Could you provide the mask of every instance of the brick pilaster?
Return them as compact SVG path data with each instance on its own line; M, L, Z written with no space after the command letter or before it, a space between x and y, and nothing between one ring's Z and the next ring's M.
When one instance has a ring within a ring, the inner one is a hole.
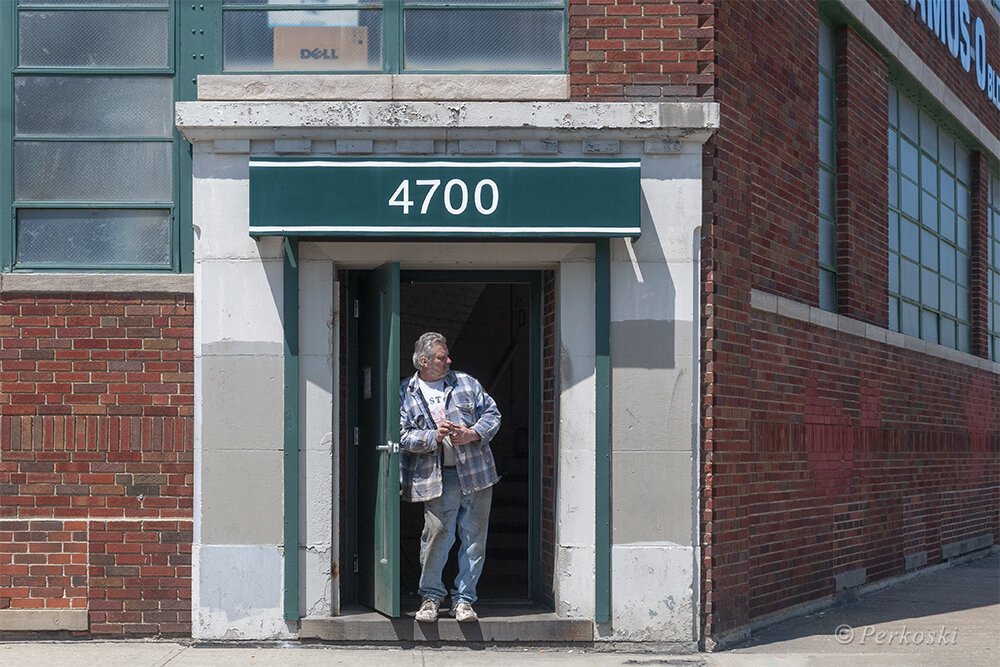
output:
M970 158L971 190L970 194L971 206L971 216L970 220L971 234L970 281L971 349L973 354L985 358L989 358L990 337L989 332L989 285L990 275L989 252L990 235L989 224L989 188L991 175L989 160L984 152L974 152Z
M843 315L884 327L888 325L888 245L887 224L888 204L887 165L888 97L888 68L884 60L854 30L844 27L836 33L837 66L837 271L838 310Z

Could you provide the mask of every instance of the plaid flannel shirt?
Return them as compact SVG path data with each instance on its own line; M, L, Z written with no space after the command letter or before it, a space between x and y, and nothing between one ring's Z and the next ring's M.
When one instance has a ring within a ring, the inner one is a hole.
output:
M474 430L481 436L479 441L455 447L456 467L463 494L467 494L493 486L499 479L489 443L500 428L501 415L494 401L475 378L465 373L452 371L444 377L445 405L447 411L460 414L465 426ZM419 386L417 373L400 384L400 408L401 450L400 471L403 501L421 502L440 497L442 493L442 467L443 447L436 442L436 426Z

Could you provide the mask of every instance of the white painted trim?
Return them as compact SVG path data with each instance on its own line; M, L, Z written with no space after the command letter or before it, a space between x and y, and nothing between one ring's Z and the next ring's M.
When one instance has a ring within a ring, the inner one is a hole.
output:
M994 373L1000 375L1000 364L986 359L880 327L760 290L754 289L751 293L751 305L753 309L771 313L817 326L864 338L876 342L920 353Z
M394 233L408 234L429 233L472 233L483 235L519 234L533 237L549 235L573 236L599 234L619 236L640 235L640 227L486 227L464 226L430 226L426 227L412 226L268 226L262 227L250 226L251 235L268 235L322 233L356 234L367 233L389 234Z
M272 161L262 160L250 160L249 167L291 167L314 168L393 167L420 168L441 167L470 168L493 167L516 168L602 168L607 169L640 168L641 162L637 160L608 162L600 161L526 161L507 160L497 161L451 160L416 161L374 160L359 160L318 159L292 161L276 160Z

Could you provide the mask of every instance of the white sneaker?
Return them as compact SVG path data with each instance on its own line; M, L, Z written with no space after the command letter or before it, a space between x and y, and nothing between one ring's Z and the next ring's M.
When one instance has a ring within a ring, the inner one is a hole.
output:
M424 598L420 608L415 615L415 620L419 622L429 623L438 621L438 613L440 602L429 598Z
M470 603L466 601L459 601L451 607L450 614L459 622L478 622L478 616Z

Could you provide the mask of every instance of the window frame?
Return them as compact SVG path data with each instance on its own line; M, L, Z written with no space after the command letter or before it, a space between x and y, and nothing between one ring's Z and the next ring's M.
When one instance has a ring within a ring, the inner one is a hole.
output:
M943 122L937 118L901 85L891 81L889 88L888 150L887 161L889 184L888 219L888 264L889 274L888 293L889 329L909 335L915 335L904 327L903 309L908 306L917 308L917 338L971 354L972 325L971 304L972 293L971 262L972 258L971 177L971 157L973 150ZM936 221L943 205L940 195L942 170L955 181L955 201L948 209L954 209L956 232L953 241L941 234L938 222L931 228L924 210L928 196L934 201ZM925 120L933 123L936 139L945 134L954 144L954 168L949 170L940 160L940 140L935 145L933 156L924 146L922 134ZM916 264L918 277L917 298L912 298L904 294L903 263L908 260ZM915 110L917 138L904 137L901 116L904 98ZM917 258L910 258L904 253L903 222L915 225L917 230ZM952 280L955 288L955 315L945 312L941 300L942 280ZM955 276L953 280L945 277L941 269L941 250L945 245L955 250ZM916 157L916 180L905 174L902 159L904 141L914 146ZM914 216L904 210L903 197L904 181L916 187L917 211ZM928 272L936 277L937 305L933 306L925 299L923 279ZM952 320L955 326L955 344L941 342L941 319ZM929 160L935 167L934 193L930 193L925 187L924 169ZM936 243L933 267L925 263L924 240L930 236ZM925 329L924 317L934 315L937 328L932 338ZM959 186L967 190L967 207L962 213L958 209ZM959 161L962 152L968 160L965 181L960 180ZM960 218L965 221L968 234L963 248L958 232ZM958 281L961 274L960 262L965 262L965 283ZM962 290L966 292L964 306L960 299ZM892 226L894 215L896 221L895 240ZM892 287L894 268L896 288ZM893 203L893 190L897 199Z
M837 227L838 170L837 155L838 134L837 117L836 27L821 17L818 24L817 45L817 65L819 86L817 96L818 118L817 131L818 179L817 225L818 304L821 309L836 313L838 309ZM821 93L824 79L828 79L831 85L832 95L830 101L832 105L830 117L826 119L821 105L823 97ZM823 173L829 174L833 181L833 190L830 205L831 210L825 211L822 205L823 199ZM822 149L823 123L831 126L832 138L831 147L832 155L824 157ZM821 34L825 30L829 36L833 63L824 63L823 40ZM832 228L832 238L826 239L831 245L834 260L832 264L823 262L824 240ZM832 275L833 287L832 302L823 289L823 274Z
M391 74L443 74L456 75L501 74L566 74L569 70L569 13L568 0L511 1L494 4L483 4L459 0L448 2L419 1L405 2L401 0L378 0L368 5L357 2L336 2L319 6L326 11L378 9L382 12L381 28L382 68L366 69L306 70L266 69L226 70L224 60L224 16L227 11L288 11L309 9L309 5L291 4L255 4L237 2L227 3L223 0L204 0L217 14L215 21L219 25L216 56L220 74L269 74L274 75L331 74L354 75ZM404 59L404 12L421 10L526 11L562 11L562 67L558 69L537 68L512 70L502 69L406 69Z
M186 273L193 271L193 236L190 207L190 185L186 189L188 196L184 197L181 174L190 174L190 147L174 126L168 136L146 136L66 134L17 135L15 130L14 103L15 79L20 76L58 77L149 76L169 78L172 103L181 99L181 77L187 74L180 57L180 3L164 0L162 5L131 5L125 0L112 4L43 4L22 0L5 4L3 11L7 12L0 24L0 38L7 46L0 49L0 83L7 94L0 96L0 142L0 209L9 212L9 218L0 227L0 260L3 272L107 272ZM15 147L19 142L49 143L81 142L122 143L169 143L171 160L170 200L118 201L88 201L80 199L52 200L19 200L15 198ZM167 14L167 63L164 67L87 66L22 66L19 62L19 14L26 11L63 12L159 12ZM166 211L169 227L168 264L109 263L17 262L18 211L29 210L71 209L76 210L149 210Z

